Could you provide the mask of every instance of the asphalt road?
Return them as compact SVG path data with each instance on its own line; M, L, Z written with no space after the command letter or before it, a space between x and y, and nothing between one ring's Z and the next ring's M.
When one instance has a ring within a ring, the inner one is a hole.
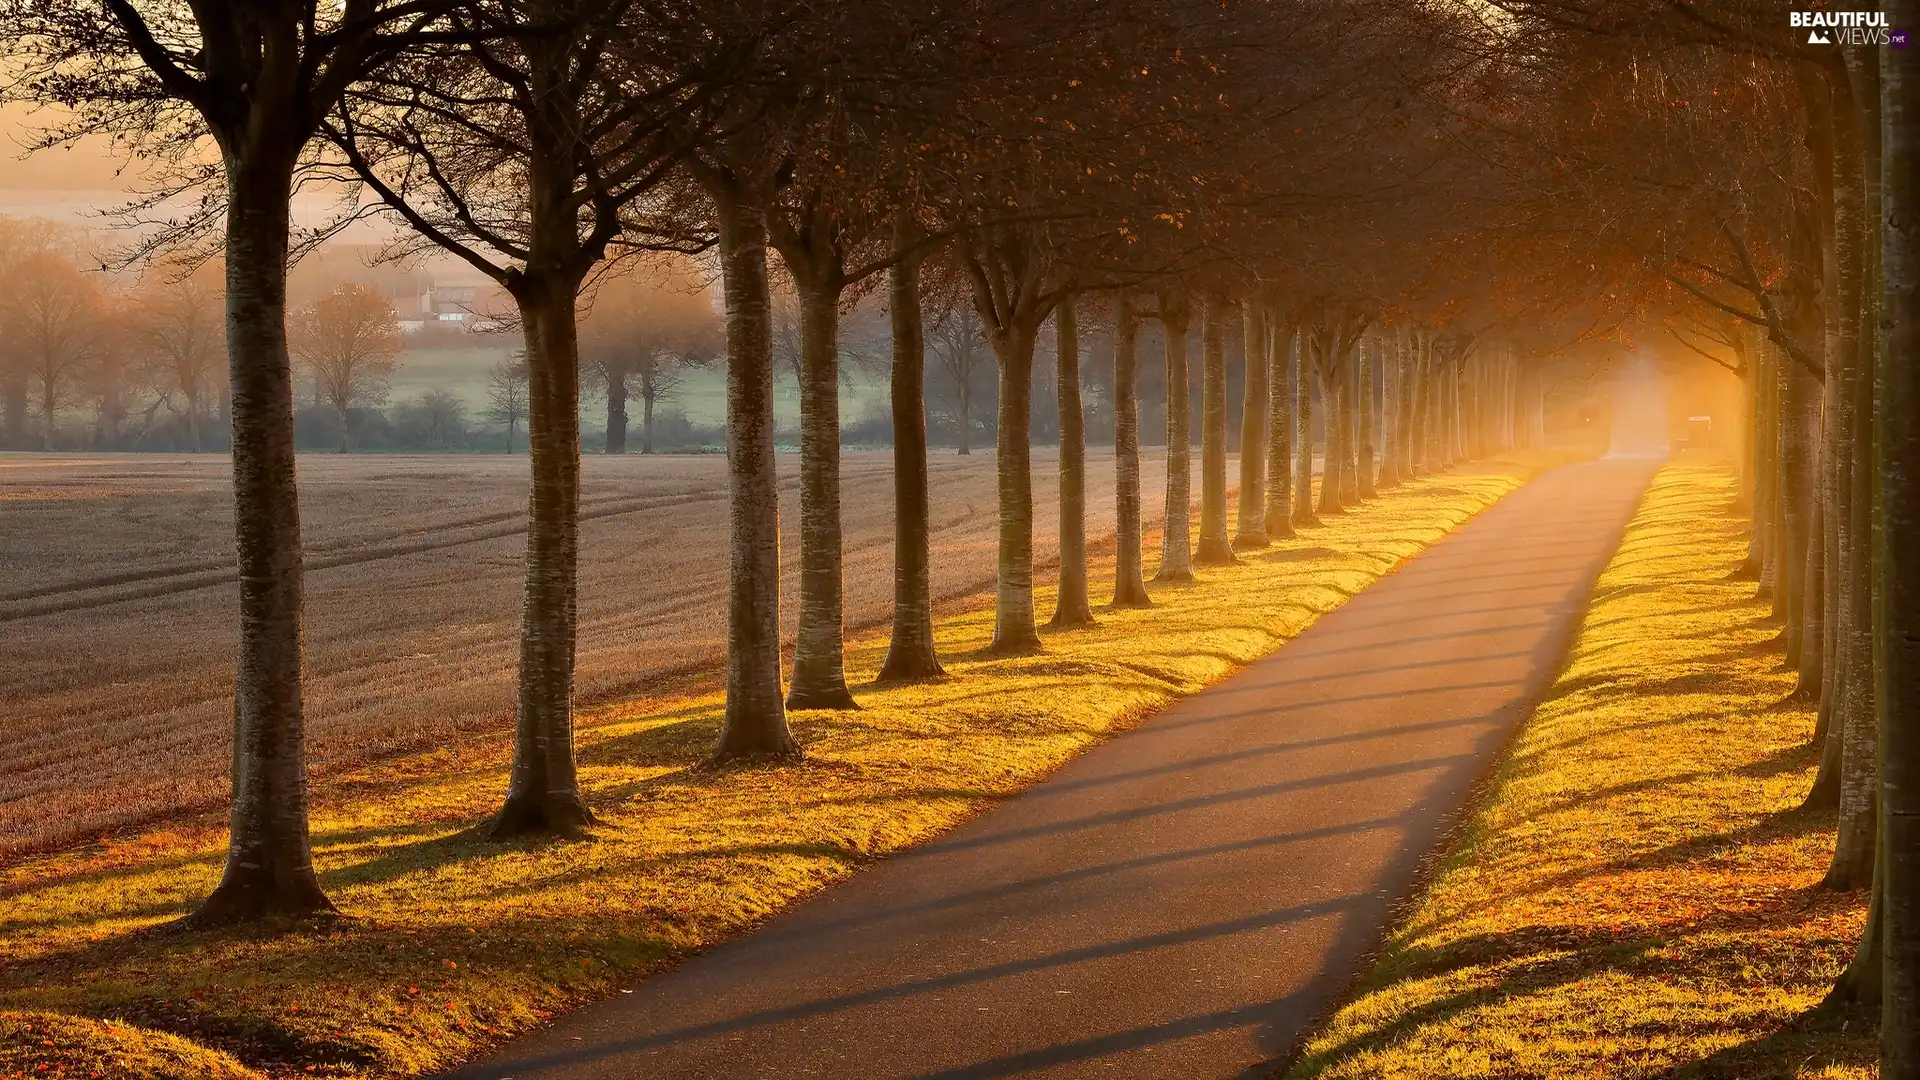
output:
M742 938L506 1046L497 1057L455 1074L463 1080L680 1080L684 1078L833 1078L1158 1077L1190 1079L1265 1075L1331 1003L1381 934L1388 915L1521 714L1553 676L1588 597L1651 475L1652 462L1607 460L1564 467L1536 479L1332 613L1276 653L1079 758L1048 780L932 844L869 869Z

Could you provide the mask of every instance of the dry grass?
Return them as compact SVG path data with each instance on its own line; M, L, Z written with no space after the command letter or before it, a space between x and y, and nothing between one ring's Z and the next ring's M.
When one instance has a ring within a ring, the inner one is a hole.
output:
M701 765L717 730L720 700L710 692L655 697L587 712L579 739L584 789L602 824L583 842L491 844L467 832L503 791L507 747L499 737L342 771L314 808L315 851L325 886L347 914L334 921L234 934L184 937L138 933L187 910L217 879L223 838L215 820L147 832L0 871L0 1009L50 1011L183 1035L269 1074L411 1075L440 1068L559 1011L612 992L674 958L731 936L875 858L925 840L1039 778L1093 742L1265 653L1519 483L1543 458L1485 464L1401 489L1292 541L1295 556L1207 571L1197 585L1158 590L1152 611L1101 612L1097 628L1047 635L1045 655L1014 660L981 658L992 620L981 605L941 622L938 644L954 678L941 683L862 691L863 711L800 713L794 727L808 754L804 764L716 771ZM884 655L885 633L857 635L849 659L850 675L864 685Z
M1518 737L1488 802L1354 999L1311 1044L1290 1078L1396 1078L1867 1077L1875 1075L1873 1020L1860 1016L1808 1017L1848 958L1864 921L1864 897L1819 891L1834 837L1829 823L1797 813L1814 771L1810 711L1780 706L1794 681L1762 643L1777 632L1748 582L1726 580L1744 556L1744 525L1727 511L1734 485L1724 470L1680 462L1660 472L1594 597L1565 673Z
M225 794L234 656L231 503L227 465L219 457L0 455L0 711L0 858L223 803ZM524 540L525 458L304 456L301 463L303 522L309 553L306 698L312 767L321 787L355 763L431 748L466 749L510 724ZM648 457L586 458L578 693L585 704L606 701L710 672L723 653L726 548L707 539L725 535L725 461L720 457ZM994 567L993 458L942 455L933 459L935 592L951 602L990 583ZM854 452L845 459L847 613L852 626L877 625L891 614L892 553L890 455ZM797 583L795 460L781 457L787 587ZM1055 529L1053 469L1036 462L1039 547L1047 552ZM1111 521L1111 464L1096 458L1089 470L1091 521ZM1156 513L1165 469L1148 466L1148 512ZM783 598L791 639L794 596Z

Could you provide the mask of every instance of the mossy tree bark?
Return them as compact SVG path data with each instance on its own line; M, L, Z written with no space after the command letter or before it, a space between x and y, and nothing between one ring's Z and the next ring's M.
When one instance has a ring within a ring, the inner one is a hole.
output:
M1269 539L1285 539L1295 535L1293 524L1293 456L1298 403L1299 377L1296 346L1297 335L1292 325L1278 321L1278 308L1268 306L1269 323L1266 341L1269 360L1268 401L1268 478L1265 530Z
M1190 390L1187 356L1187 341L1191 316L1190 300L1182 293L1166 293L1160 297L1159 310L1163 331L1166 389L1166 458L1167 472L1162 559L1155 579L1159 581L1189 581L1193 580L1191 534Z
M944 677L934 644L931 589L930 510L926 408L924 389L925 347L919 256L908 252L918 238L918 229L905 214L896 219L894 239L896 261L889 271L889 310L891 326L891 402L894 449L895 525L895 580L892 631L888 653L877 678L883 683Z
M1239 457L1239 485L1236 535L1234 541L1235 547L1260 548L1269 545L1266 523L1267 424L1269 370L1268 315L1266 306L1250 295L1242 304L1244 369Z
M1217 293L1205 298L1202 319L1202 494L1201 519L1196 561L1204 565L1224 565L1236 562L1229 531L1227 480L1227 435L1228 401L1224 333L1226 320L1230 315L1233 303Z
M1077 319L1071 294L1062 299L1055 310L1057 347L1056 385L1060 430L1059 493L1060 567L1056 606L1050 625L1058 628L1089 625L1093 620L1088 591L1087 548L1086 539L1085 434L1080 382L1080 358Z

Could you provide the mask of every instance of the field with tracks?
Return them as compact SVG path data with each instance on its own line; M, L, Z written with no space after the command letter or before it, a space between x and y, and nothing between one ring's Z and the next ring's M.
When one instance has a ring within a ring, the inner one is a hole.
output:
M224 457L0 455L0 740L11 749L0 766L0 858L224 801L235 645L230 489ZM509 725L519 604L526 466L524 457L306 456L299 467L307 554L306 691L310 759L319 785L345 765L384 754L487 738ZM723 654L727 474L722 456L586 459L585 463L578 697L584 706L714 670ZM993 458L938 455L933 462L935 596L955 600L991 583L994 559ZM892 607L891 456L852 452L845 460L847 618L851 626L884 624ZM797 458L781 457L789 635L797 566ZM1056 522L1053 460L1036 453L1035 493L1039 557L1051 560ZM1089 465L1089 533L1111 537L1112 458L1094 455ZM1158 516L1165 469L1155 459L1144 464L1148 521Z

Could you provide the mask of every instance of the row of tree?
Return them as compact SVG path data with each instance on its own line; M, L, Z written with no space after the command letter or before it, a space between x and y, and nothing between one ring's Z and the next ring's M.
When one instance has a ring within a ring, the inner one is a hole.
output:
M882 679L938 678L929 593L925 311L965 302L994 361L999 526L994 651L1038 650L1030 451L1036 349L1053 326L1063 515L1057 627L1087 621L1080 319L1112 325L1119 554L1114 603L1144 604L1136 343L1142 319L1159 324L1167 403L1201 389L1199 530L1190 529L1190 410L1166 409L1168 500L1158 577L1176 580L1425 468L1540 437L1546 362L1596 338L1673 332L1754 385L1756 556L1789 617L1795 656L1837 688L1829 719L1848 851L1877 870L1873 924L1855 968L1885 975L1889 1076L1916 1076L1914 765L1913 563L1884 523L1911 516L1911 355L1911 211L1903 72L1870 49L1809 46L1739 0L1258 0L1203 6L1169 0L638 3L577 0L203 0L194 4L0 0L0 38L22 62L14 92L74 110L48 142L100 130L170 163L206 195L166 241L208 225L224 256L243 641L237 689L231 859L199 923L329 908L307 854L299 651L301 580L285 280L288 259L316 238L288 227L295 183L330 181L405 227L392 255L438 249L498 283L517 306L525 347L532 475L513 772L493 833L573 832L591 823L572 758L572 688L583 352L579 299L608 263L648 250L711 253L722 279L731 513L725 711L718 760L796 755L787 710L853 705L843 663L839 500L841 312L885 284L896 487L896 616ZM801 465L799 627L790 679L781 664L774 442L774 257L796 293ZM1226 345L1236 323L1243 346L1239 521L1228 521ZM1309 425L1319 417L1326 442L1317 494ZM1701 334L1755 345L1732 360ZM218 163L182 150L210 134Z
M1920 544L1912 530L1915 438L1913 319L1912 86L1905 53L1892 47L1890 28L1913 25L1912 4L1855 34L1793 27L1784 13L1731 0L1498 0L1482 40L1525 39L1542 61L1526 85L1537 104L1523 118L1500 118L1504 161L1530 172L1540 213L1577 211L1557 234L1661 326L1677 345L1743 379L1751 427L1742 500L1754 515L1748 566L1785 626L1777 643L1800 678L1795 697L1818 708L1819 771L1807 806L1838 814L1837 841L1825 888L1872 891L1868 928L1831 1001L1882 1003L1883 1077L1920 1076L1920 768L1920 684L1914 638Z

